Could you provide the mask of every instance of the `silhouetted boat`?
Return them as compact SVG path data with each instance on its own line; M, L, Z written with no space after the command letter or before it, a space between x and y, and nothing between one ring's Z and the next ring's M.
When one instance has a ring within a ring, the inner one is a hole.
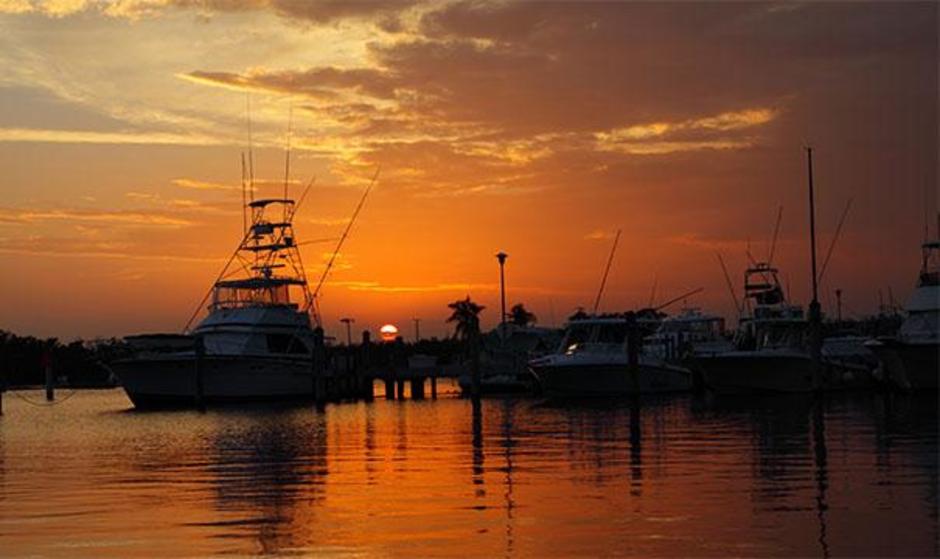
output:
M483 338L480 356L480 388L482 394L532 393L537 387L536 381L528 367L529 361L547 354L556 349L561 336L561 330L528 325L524 326L507 322L498 326ZM468 371L458 377L458 382L462 391L469 394L472 388L472 374Z
M530 361L529 366L545 394L551 396L591 397L689 391L692 387L692 374L687 368L667 363L655 356L646 354L637 347L638 359L635 379L630 370L628 354L628 336L629 322L625 315L599 315L573 319L569 321L560 349L555 353ZM637 326L641 331L636 339L651 334L659 324L659 319L638 319Z
M940 308L940 242L935 241L922 244L923 257L921 270L916 288L905 309L908 314L895 337L881 337L868 343L868 347L878 356L890 381L903 389L937 389L940 378Z
M808 346L808 323L801 307L789 303L780 284L777 269L766 263L757 263L745 271L745 302L750 313L741 318L736 336L734 350L711 354L696 355L693 360L695 368L701 371L706 385L714 391L724 393L760 391L791 392L807 392L813 389L813 365Z
M208 315L194 328L189 336L173 335L132 336L126 339L137 352L134 357L116 362L113 367L127 394L136 407L188 406L201 403L314 398L313 350L315 341L309 314L312 299L303 270L292 225L295 202L289 199L260 199L248 203L252 221L231 260L239 262L242 277L226 277L224 271L213 285ZM292 301L292 291L299 292L303 307Z

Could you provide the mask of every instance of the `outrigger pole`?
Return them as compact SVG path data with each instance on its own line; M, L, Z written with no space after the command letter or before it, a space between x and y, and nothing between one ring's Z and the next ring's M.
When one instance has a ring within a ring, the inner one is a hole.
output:
M356 207L325 268L312 295L313 304L316 305L316 317L319 324L319 308L316 302L320 291L334 263L336 258L351 230L363 206L368 195L375 184L379 175L380 167L377 168L371 181L365 190Z
M716 255L721 266L728 289L739 315L743 314L743 309L741 305L738 301L734 292L734 287L726 266L720 253L716 251Z
M618 229L615 238L607 263L597 295L593 307L593 313L597 313L599 305L613 260L621 233L621 229Z

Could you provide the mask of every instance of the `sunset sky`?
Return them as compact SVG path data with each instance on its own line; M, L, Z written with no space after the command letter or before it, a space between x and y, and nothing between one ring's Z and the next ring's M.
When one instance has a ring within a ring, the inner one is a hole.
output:
M293 116L291 175L297 197L308 179L318 179L295 220L299 240L336 239L377 167L380 177L322 293L321 307L328 334L341 333L340 316L355 316L357 330L396 322L410 336L412 317L422 317L422 335L444 335L448 302L468 295L486 306L484 327L499 319L497 251L506 251L508 303L524 302L545 325L559 324L578 306L591 307L616 229L624 231L601 308L619 311L648 303L655 282L657 302L703 286L688 303L732 317L734 308L715 255L720 250L739 289L748 247L757 259L765 258L778 206L784 209L776 259L796 301L806 303L810 293L805 146L814 146L820 261L824 258L844 206L852 205L823 281L822 308L832 313L832 290L842 287L847 315L875 312L880 295L905 300L915 281L926 216L936 237L938 170L938 5L925 3L783 3L313 2L266 0L0 0L0 329L65 339L181 329L241 237L240 157L247 144L246 101L250 98L258 195L278 195L290 112ZM319 278L335 242L303 246L308 275Z

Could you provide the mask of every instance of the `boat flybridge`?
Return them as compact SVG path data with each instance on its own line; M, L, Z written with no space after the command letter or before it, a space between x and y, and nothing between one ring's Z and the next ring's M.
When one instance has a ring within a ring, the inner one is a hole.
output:
M231 262L239 265L233 272L240 277L230 278L225 270L213 287L207 316L191 333L202 338L207 354L278 355L309 356L312 348L312 331L309 311L313 308L313 297L309 290L292 224L295 202L289 199L261 199L250 202L251 222Z
M246 207L243 239L200 307L208 301L206 317L185 336L175 335L174 344L167 344L166 335L134 336L127 338L138 351L136 357L115 363L115 369L129 397L137 407L188 406L196 403L313 398L314 394L313 349L315 345L315 333L311 326L311 313L314 309L314 296L309 290L292 222L297 206L294 201L285 197L253 200ZM188 339L188 347L180 347Z
M897 335L891 338L883 337L866 344L877 356L882 363L888 378L894 384L906 390L927 389L936 390L940 384L940 321L940 240L923 243L921 269L915 289L905 308L907 315Z

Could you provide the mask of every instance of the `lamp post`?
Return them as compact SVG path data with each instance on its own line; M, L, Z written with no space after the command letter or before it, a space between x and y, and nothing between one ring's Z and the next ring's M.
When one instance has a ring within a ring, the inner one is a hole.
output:
M501 304L501 328L504 332L506 321L506 310L505 287L504 265L508 256L505 252L500 252L495 256L498 260L500 268L500 282Z
M351 347L351 324L356 321L352 318L341 318L340 321L346 325L347 339L347 347Z

